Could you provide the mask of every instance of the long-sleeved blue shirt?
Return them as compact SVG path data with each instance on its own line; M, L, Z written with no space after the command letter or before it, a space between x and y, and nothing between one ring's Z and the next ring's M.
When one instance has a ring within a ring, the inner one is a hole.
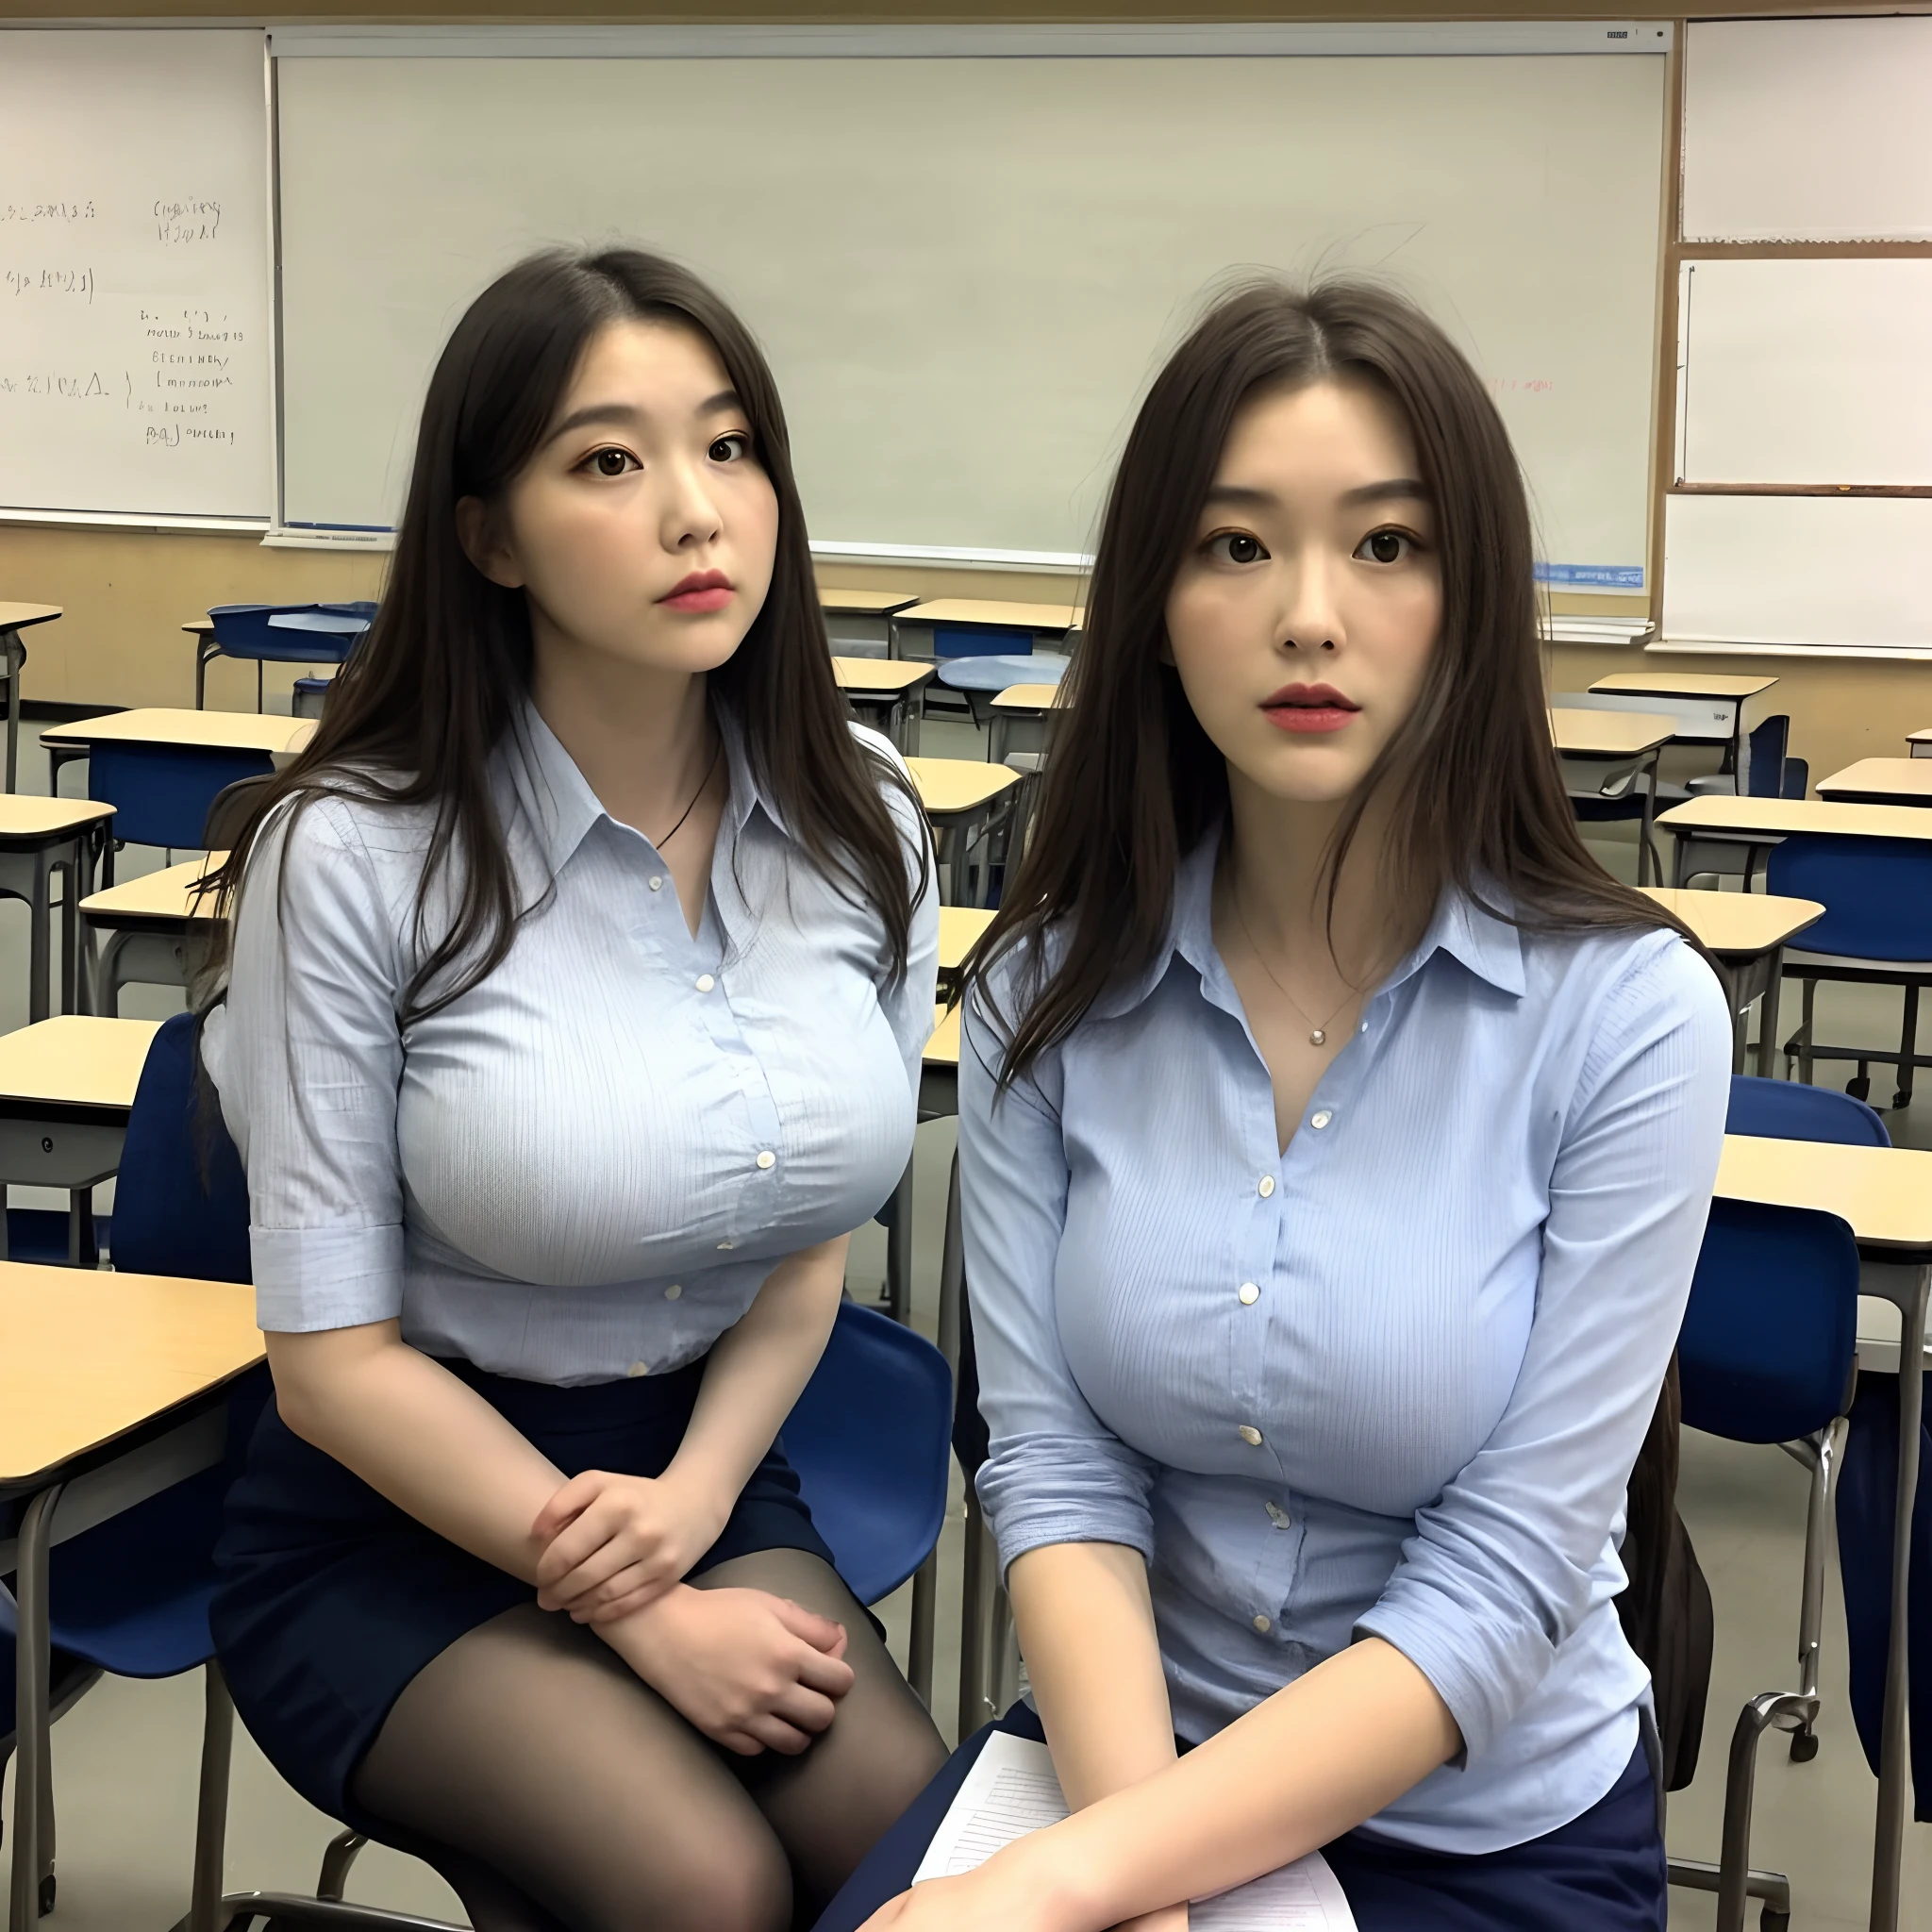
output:
M1379 988L1279 1153L1271 1080L1211 936L1212 839L1182 864L1167 949L1142 981L1109 995L996 1103L993 1077L1024 962L1008 960L969 1008L960 1081L960 1152L968 1276L991 1456L977 1483L1006 1564L1038 1545L1103 1540L1144 1555L1176 1731L1198 1741L1360 1636L1384 1638L1428 1676L1459 1724L1466 1750L1377 1815L1370 1828L1404 1843L1469 1855L1525 1841L1577 1817L1607 1792L1631 1757L1648 1683L1615 1615L1626 1487L1679 1329L1716 1174L1728 1089L1731 1032L1724 998L1707 964L1670 930L1552 937L1523 933L1450 892L1423 941Z

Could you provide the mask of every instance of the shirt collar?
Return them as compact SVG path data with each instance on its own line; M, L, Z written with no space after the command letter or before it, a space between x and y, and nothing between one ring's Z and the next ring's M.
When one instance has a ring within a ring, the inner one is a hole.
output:
M515 708L501 754L513 791L533 827L552 874L561 871L597 822L610 817L574 760L526 695ZM724 822L733 834L741 832L755 806L761 808L781 834L785 829L781 816L755 778L740 727L725 711L713 708L729 775L729 795Z
M1177 955L1193 968L1209 992L1226 980L1212 933L1212 893L1222 835L1218 827L1183 858L1177 869L1169 933L1154 962L1144 974L1094 1005L1095 1016L1115 1016L1130 1010L1150 996ZM1390 991L1421 971L1438 952L1447 953L1474 975L1507 994L1520 997L1525 991L1520 934L1511 924L1487 910L1468 894L1452 886L1444 888L1426 933L1377 991Z

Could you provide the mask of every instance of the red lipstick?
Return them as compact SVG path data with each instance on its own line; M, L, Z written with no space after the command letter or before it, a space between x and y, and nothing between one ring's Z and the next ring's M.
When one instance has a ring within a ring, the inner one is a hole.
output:
M721 608L729 602L733 592L731 581L723 572L713 571L689 574L658 602L663 607L687 612L710 612Z
M1262 702L1261 708L1269 722L1284 731L1301 734L1331 733L1345 727L1359 711L1359 707L1327 684L1287 684Z

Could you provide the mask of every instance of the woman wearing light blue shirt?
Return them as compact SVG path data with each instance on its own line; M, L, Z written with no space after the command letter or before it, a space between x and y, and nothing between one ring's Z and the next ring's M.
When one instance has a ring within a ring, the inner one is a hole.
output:
M832 675L776 391L751 336L712 292L670 262L617 250L532 258L493 283L461 319L432 377L391 577L373 633L341 672L310 747L264 799L237 844L232 946L204 1055L248 1172L255 1284L276 1390L231 1499L211 1626L239 1711L277 1768L315 1804L439 1865L482 1932L778 1932L830 1894L943 1757L936 1732L838 1575L774 1436L818 1360L841 1296L847 1235L888 1197L908 1157L936 971L937 900L924 817L890 746L849 726Z
M1180 1932L1194 1900L1324 1847L1363 1932L1507 1925L1514 1932L1663 1932L1666 1871L1643 1731L1649 1686L1615 1612L1626 1484L1665 1376L1699 1247L1723 1132L1731 1032L1715 975L1654 904L1605 876L1580 845L1547 738L1525 492L1482 381L1432 323L1386 291L1340 282L1306 294L1260 284L1219 304L1154 383L1121 463L1096 561L1086 640L1026 859L986 945L969 1006L959 1099L964 1230L990 1458L980 1473L1042 1728L1074 1815L960 1877L927 1884L878 1910L874 1926L942 1932ZM847 1893L890 1891L885 1845Z

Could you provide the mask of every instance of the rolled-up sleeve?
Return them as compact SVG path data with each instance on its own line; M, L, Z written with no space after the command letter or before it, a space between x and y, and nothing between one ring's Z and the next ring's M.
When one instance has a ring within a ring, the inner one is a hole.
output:
M1154 1545L1149 1498L1156 1464L1111 1434L1084 1400L1066 1359L1056 1314L1056 1265L1066 1216L1070 1167L1058 1116L1058 1055L1051 1053L995 1101L1000 1035L974 997L966 1008L959 1077L959 1152L963 1232L981 1407L991 1436L990 1457L977 1475L977 1491L998 1541L1003 1569L1031 1548L1064 1542L1111 1542L1134 1548L1151 1562Z
M1723 1139L1731 1051L1730 1019L1711 972L1685 944L1671 939L1645 952L1604 995L1551 1174L1537 1302L1523 1368L1498 1426L1434 1504L1417 1512L1415 1532L1377 1602L1357 1620L1357 1635L1377 1635L1404 1653L1428 1677L1457 1719L1472 1764L1500 1737L1591 1606L1592 1572L1624 1508L1628 1478L1650 1421L1679 1328L1703 1235Z
M258 1325L265 1331L298 1332L351 1326L397 1318L402 1309L403 1213L395 1124L403 1052L398 1029L399 941L373 863L343 801L325 798L273 821L252 853L236 908L227 998L208 1018L205 1053L227 1124L242 1153L247 1174Z

